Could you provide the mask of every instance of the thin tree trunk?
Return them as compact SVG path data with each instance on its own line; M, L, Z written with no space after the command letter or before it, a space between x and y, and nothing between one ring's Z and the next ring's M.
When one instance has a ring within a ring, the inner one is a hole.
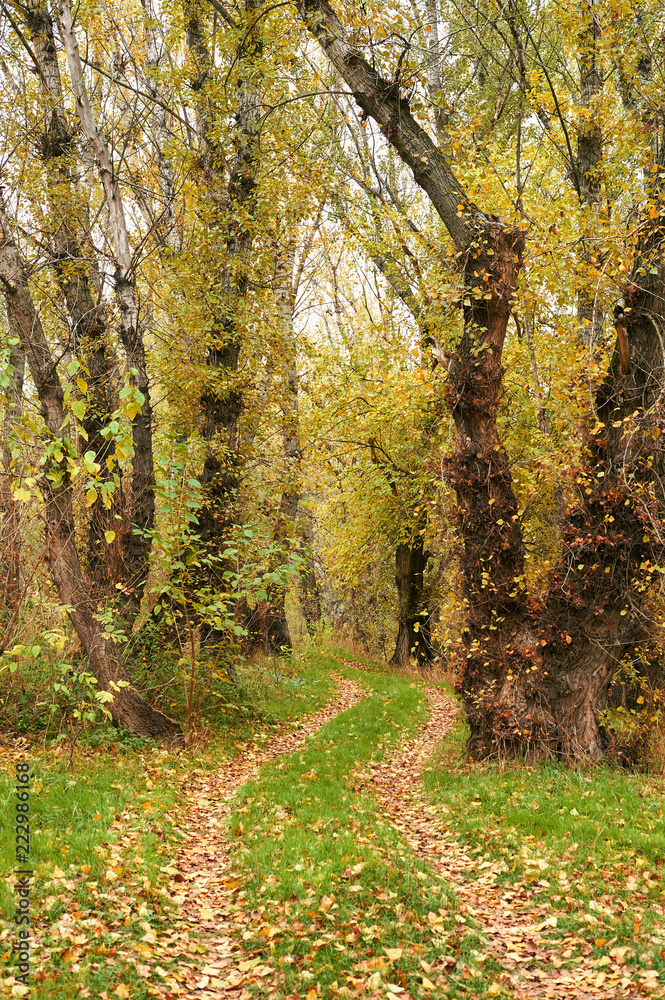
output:
M71 321L75 355L80 362L87 386L85 398L86 411L81 421L85 442L82 450L92 452L99 469L98 476L103 484L116 483L110 507L100 501L93 504L89 514L86 575L99 593L114 594L114 585L122 576L121 532L117 515L124 515L120 467L116 460L114 442L102 435L117 404L117 374L115 360L109 346L103 305L96 300L93 275L96 264L82 247L88 233L84 228L81 205L72 179L73 131L67 122L51 15L44 5L26 8L24 16L46 91L46 125L40 141L42 157L46 167L47 191L52 218L51 260ZM107 531L118 535L110 544L107 540Z
M110 692L114 699L108 704L112 716L132 732L143 737L182 742L182 732L179 726L144 701L137 689L132 686L111 642L105 638L103 627L96 617L96 604L82 573L75 543L72 484L69 473L68 458L76 457L69 437L64 405L64 396L52 355L30 293L24 267L9 228L4 204L0 192L0 272L11 330L20 338L37 392L47 432L47 446L50 456L39 482L45 502L46 543L51 572L61 603L67 607L69 616L89 660L90 667L97 681L97 690Z
M167 116L161 102L157 103L160 94L157 82L157 75L163 56L164 47L158 36L159 12L155 7L154 0L141 0L146 18L145 26L146 44L145 72L147 89L155 101L152 112L150 125L153 136L153 155L157 162L157 176L161 198L161 209L157 225L165 245L175 254L179 253L182 247L182 238L178 223L175 206L176 196L176 188L171 161L166 152L168 141Z
M302 541L305 549L305 565L300 578L300 599L303 615L309 636L315 636L321 624L322 615L320 587L317 579L314 549L314 534L311 514L307 509L301 510L304 516Z
M110 150L95 120L84 78L77 41L74 32L70 0L63 0L59 24L76 101L76 107L83 131L94 153L106 198L116 256L115 293L120 316L119 335L125 352L130 373L130 382L141 394L141 406L132 421L133 451L131 493L129 499L129 520L131 528L123 538L124 562L127 572L126 591L140 598L147 573L151 543L150 532L154 525L155 499L152 439L152 424L153 420L145 353L137 300L135 274L122 197Z
M278 546L277 558L286 560L288 555L296 524L300 499L302 466L299 430L298 381L295 352L295 335L293 323L295 300L293 273L295 254L295 244L292 240L285 248L276 247L275 256L275 296L280 320L279 324L283 356L281 368L283 387L280 397L284 462L284 483L275 525L273 531L273 540ZM278 584L269 591L268 610L265 632L266 651L276 653L293 648L285 610L286 587Z
M431 618L424 589L424 574L430 554L424 550L424 535L420 534L413 543L401 543L397 546L395 559L396 569L395 579L398 595L398 632L394 652L390 662L399 666L405 666L414 660L419 664L430 662L433 656L431 641Z
M0 492L0 613L3 632L0 649L5 649L10 644L20 605L20 570L21 526L20 509L12 493L11 484L13 465L12 451L13 437L21 418L25 360L25 354L21 342L10 345L8 363L12 370L5 369L10 384L2 388L5 400L2 431L2 480ZM10 328L10 337L15 338L15 330Z
M594 0L589 0L588 21L580 36L580 94L585 115L578 136L576 166L582 212L582 258L589 269L593 271L592 252L585 237L594 228L592 224L598 214L602 179L600 174L603 152L603 137L599 117L599 110L596 105L603 83L599 62L600 25L594 11ZM593 350L600 343L604 318L603 312L592 289L587 286L580 289L578 296L579 342Z

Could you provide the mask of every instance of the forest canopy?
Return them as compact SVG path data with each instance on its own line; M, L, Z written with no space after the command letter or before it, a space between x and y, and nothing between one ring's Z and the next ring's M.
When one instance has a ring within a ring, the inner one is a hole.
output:
M392 3L119 0L117 4L3 0L1 11L0 368L3 428L0 487L0 690L3 725L27 729L91 723L102 712L139 736L183 742L212 702L227 704L241 658L289 651L296 636L331 631L398 665L442 663L456 678L470 729L470 753L634 759L660 715L665 515L663 431L665 375L665 14L657 2L526 3L521 0L408 0Z

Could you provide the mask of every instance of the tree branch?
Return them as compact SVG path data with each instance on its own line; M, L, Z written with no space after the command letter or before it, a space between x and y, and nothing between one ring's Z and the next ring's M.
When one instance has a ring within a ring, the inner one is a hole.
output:
M298 7L301 17L309 30L320 43L326 54L353 92L354 98L363 111L377 121L385 136L412 171L415 179L429 197L458 250L465 252L490 221L469 199L446 159L429 136L411 115L407 101L400 96L398 86L383 79L350 42L328 0L299 0Z

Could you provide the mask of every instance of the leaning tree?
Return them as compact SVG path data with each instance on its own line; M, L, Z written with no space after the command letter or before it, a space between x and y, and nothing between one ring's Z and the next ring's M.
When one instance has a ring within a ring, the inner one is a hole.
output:
M591 7L579 13L577 24L565 26L579 73L577 91L564 102L555 82L555 43L546 40L564 30L548 9L537 37L517 4L492 3L468 20L477 43L474 75L482 85L503 51L503 92L498 87L493 124L512 111L516 128L507 134L516 151L513 211L499 213L476 203L462 177L446 81L446 54L455 69L462 57L431 35L437 23L425 25L431 41L419 63L414 42L391 26L382 33L380 16L373 21L364 4L346 7L349 24L345 26L327 0L299 0L300 17L350 90L362 115L374 121L407 166L445 227L441 256L450 248L461 278L459 336L447 362L443 394L456 428L456 450L443 464L444 477L455 491L466 619L461 687L471 731L469 750L479 755L541 749L581 757L602 755L607 745L601 721L610 683L630 645L645 639L648 586L662 560L663 452L661 448L665 261L663 257L665 153L662 94L651 71L657 57L644 40L644 23ZM528 251L528 231L539 230L529 217L520 170L521 133L528 119L537 123L564 165L562 182L574 190L580 221L576 255L567 258L578 279L572 305L579 320L578 336L597 368L601 358L594 350L603 316L593 276L613 269L616 278L615 345L603 374L589 379L593 400L568 505L560 513L560 552L542 593L530 595L526 583L524 534L509 456L497 426L504 380L503 354L511 315L516 314ZM611 120L614 106L621 108L624 125L636 136L632 150L646 179L627 219L633 222L632 262L628 268L616 250L590 238L605 189L600 167L608 156L600 119ZM634 59L613 65L611 52L623 32L635 32ZM433 127L416 107L424 91L435 111ZM432 93L431 78L439 74L440 89Z

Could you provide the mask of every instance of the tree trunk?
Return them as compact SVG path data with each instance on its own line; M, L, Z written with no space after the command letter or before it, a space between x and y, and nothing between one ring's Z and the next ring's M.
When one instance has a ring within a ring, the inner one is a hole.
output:
M0 493L0 619L3 634L0 640L0 650L6 649L11 643L20 606L20 573L21 525L20 510L11 490L13 464L12 447L14 434L21 417L25 361L25 353L20 343L10 344L7 361L11 369L4 369L9 383L1 388L4 399L4 413L2 431L2 481ZM10 337L15 337L15 331L10 327Z
M464 272L464 333L450 365L446 396L457 427L456 450L444 471L457 493L458 527L465 546L461 562L468 614L463 639L466 651L461 682L471 732L469 747L477 755L534 751L594 758L603 752L605 744L599 721L610 681L628 645L641 636L641 597L663 556L659 524L665 501L661 485L665 459L660 444L663 415L665 264L662 251L665 201L658 171L652 171L651 203L657 203L656 219L646 219L626 297L626 313L617 317L617 345L607 377L597 391L598 426L589 438L586 461L578 476L579 498L564 515L562 555L552 574L545 602L527 601L524 579L524 547L508 458L497 434L496 415L503 374L501 356L510 310L522 262L524 240L521 232L483 213L468 201L444 156L414 120L396 85L385 80L358 53L327 0L300 0L300 14L354 94L363 111L374 118L430 198L456 246ZM665 142L654 165L663 167Z
M601 171L603 154L603 139L597 100L603 85L599 61L600 26L591 2L588 12L588 21L580 36L580 94L584 111L579 133L575 168L577 175L582 213L581 227L582 233L582 258L593 280L595 273L588 237L593 230L592 222L598 214L601 190ZM588 284L578 292L578 338L581 344L593 349L598 347L602 334L604 314L592 287Z
M217 557L224 548L237 515L235 501L240 482L241 462L238 445L238 424L242 409L242 396L236 381L241 348L240 312L248 287L248 267L253 238L252 219L256 209L256 179L259 151L260 86L256 77L256 64L263 54L258 13L260 0L244 0L249 25L241 33L237 53L239 73L235 139L235 157L226 189L224 183L224 157L218 148L210 118L212 104L204 88L212 66L204 25L207 13L196 0L191 0L186 7L187 40L195 72L191 85L197 96L197 117L203 182L208 191L212 214L217 217L221 231L226 233L225 245L219 249L225 265L219 280L224 300L218 314L213 316L212 331L206 359L211 375L200 399L204 439L208 442L201 478L205 503L199 515L199 535L207 550ZM213 567L209 582L214 585L216 574Z
M296 292L293 277L295 254L295 242L291 238L285 247L275 246L275 271L274 286L282 345L281 380L283 384L280 400L284 464L284 479L281 498L273 533L273 540L278 547L276 558L286 560L294 537L300 499L302 467L299 427L298 386L293 318ZM266 649L277 654L293 647L285 611L286 585L275 585L269 593L269 612L265 635Z
M419 664L431 661L433 653L431 642L430 614L424 590L423 577L430 554L424 550L424 537L420 534L414 544L400 543L396 550L396 574L395 579L398 595L398 633L394 652L390 662L399 666L405 666L414 660Z
M132 419L133 448L131 490L128 502L128 519L130 527L123 537L124 566L127 574L125 592L135 598L137 607L147 576L155 509L155 487L152 442L152 409L142 330L139 315L134 267L120 186L109 147L94 117L84 77L74 30L70 0L62 0L59 25L64 45L80 123L96 159L106 198L116 258L114 279L116 300L120 316L119 337L124 349L130 374L130 384L141 395L136 397L140 405Z
M81 424L85 433L82 451L91 451L99 468L97 475L103 485L115 484L110 507L99 500L92 505L89 516L86 574L92 585L100 593L115 596L114 586L123 575L121 544L122 533L117 515L124 515L120 471L113 440L106 440L101 433L111 421L111 415L117 404L117 372L115 360L109 346L103 307L97 300L94 277L97 266L83 246L89 232L84 224L84 211L74 187L72 176L72 163L75 155L72 141L73 131L67 122L51 15L44 5L24 9L24 16L45 89L46 125L40 141L42 157L46 167L47 193L51 215L51 261L70 317L74 347L87 387L84 401L86 408ZM106 538L107 531L118 535L110 544Z
M50 454L39 483L45 501L46 543L51 572L61 602L65 607L88 658L99 691L108 691L113 697L108 709L116 720L137 735L182 743L182 732L179 726L145 702L138 691L131 685L111 643L105 639L103 627L96 618L96 605L82 574L75 543L72 484L67 460L77 456L67 434L68 428L64 407L64 396L52 355L30 293L24 267L11 234L2 197L0 192L0 279L3 285L10 330L20 338L37 392L47 432L47 450Z
M302 537L302 541L305 551L305 565L300 577L300 602L307 630L310 636L315 636L321 624L322 616L320 588L317 578L314 551L314 536L312 524L312 515L308 510L304 510Z
M158 35L159 13L154 0L141 0L145 15L146 54L145 61L145 73L147 89L153 99L151 122L153 156L157 162L157 177L161 198L161 208L157 221L157 231L164 244L174 254L180 253L182 246L182 237L179 226L175 207L177 191L171 161L166 151L168 144L168 128L166 111L162 104L158 83L160 66L165 52L165 45Z

